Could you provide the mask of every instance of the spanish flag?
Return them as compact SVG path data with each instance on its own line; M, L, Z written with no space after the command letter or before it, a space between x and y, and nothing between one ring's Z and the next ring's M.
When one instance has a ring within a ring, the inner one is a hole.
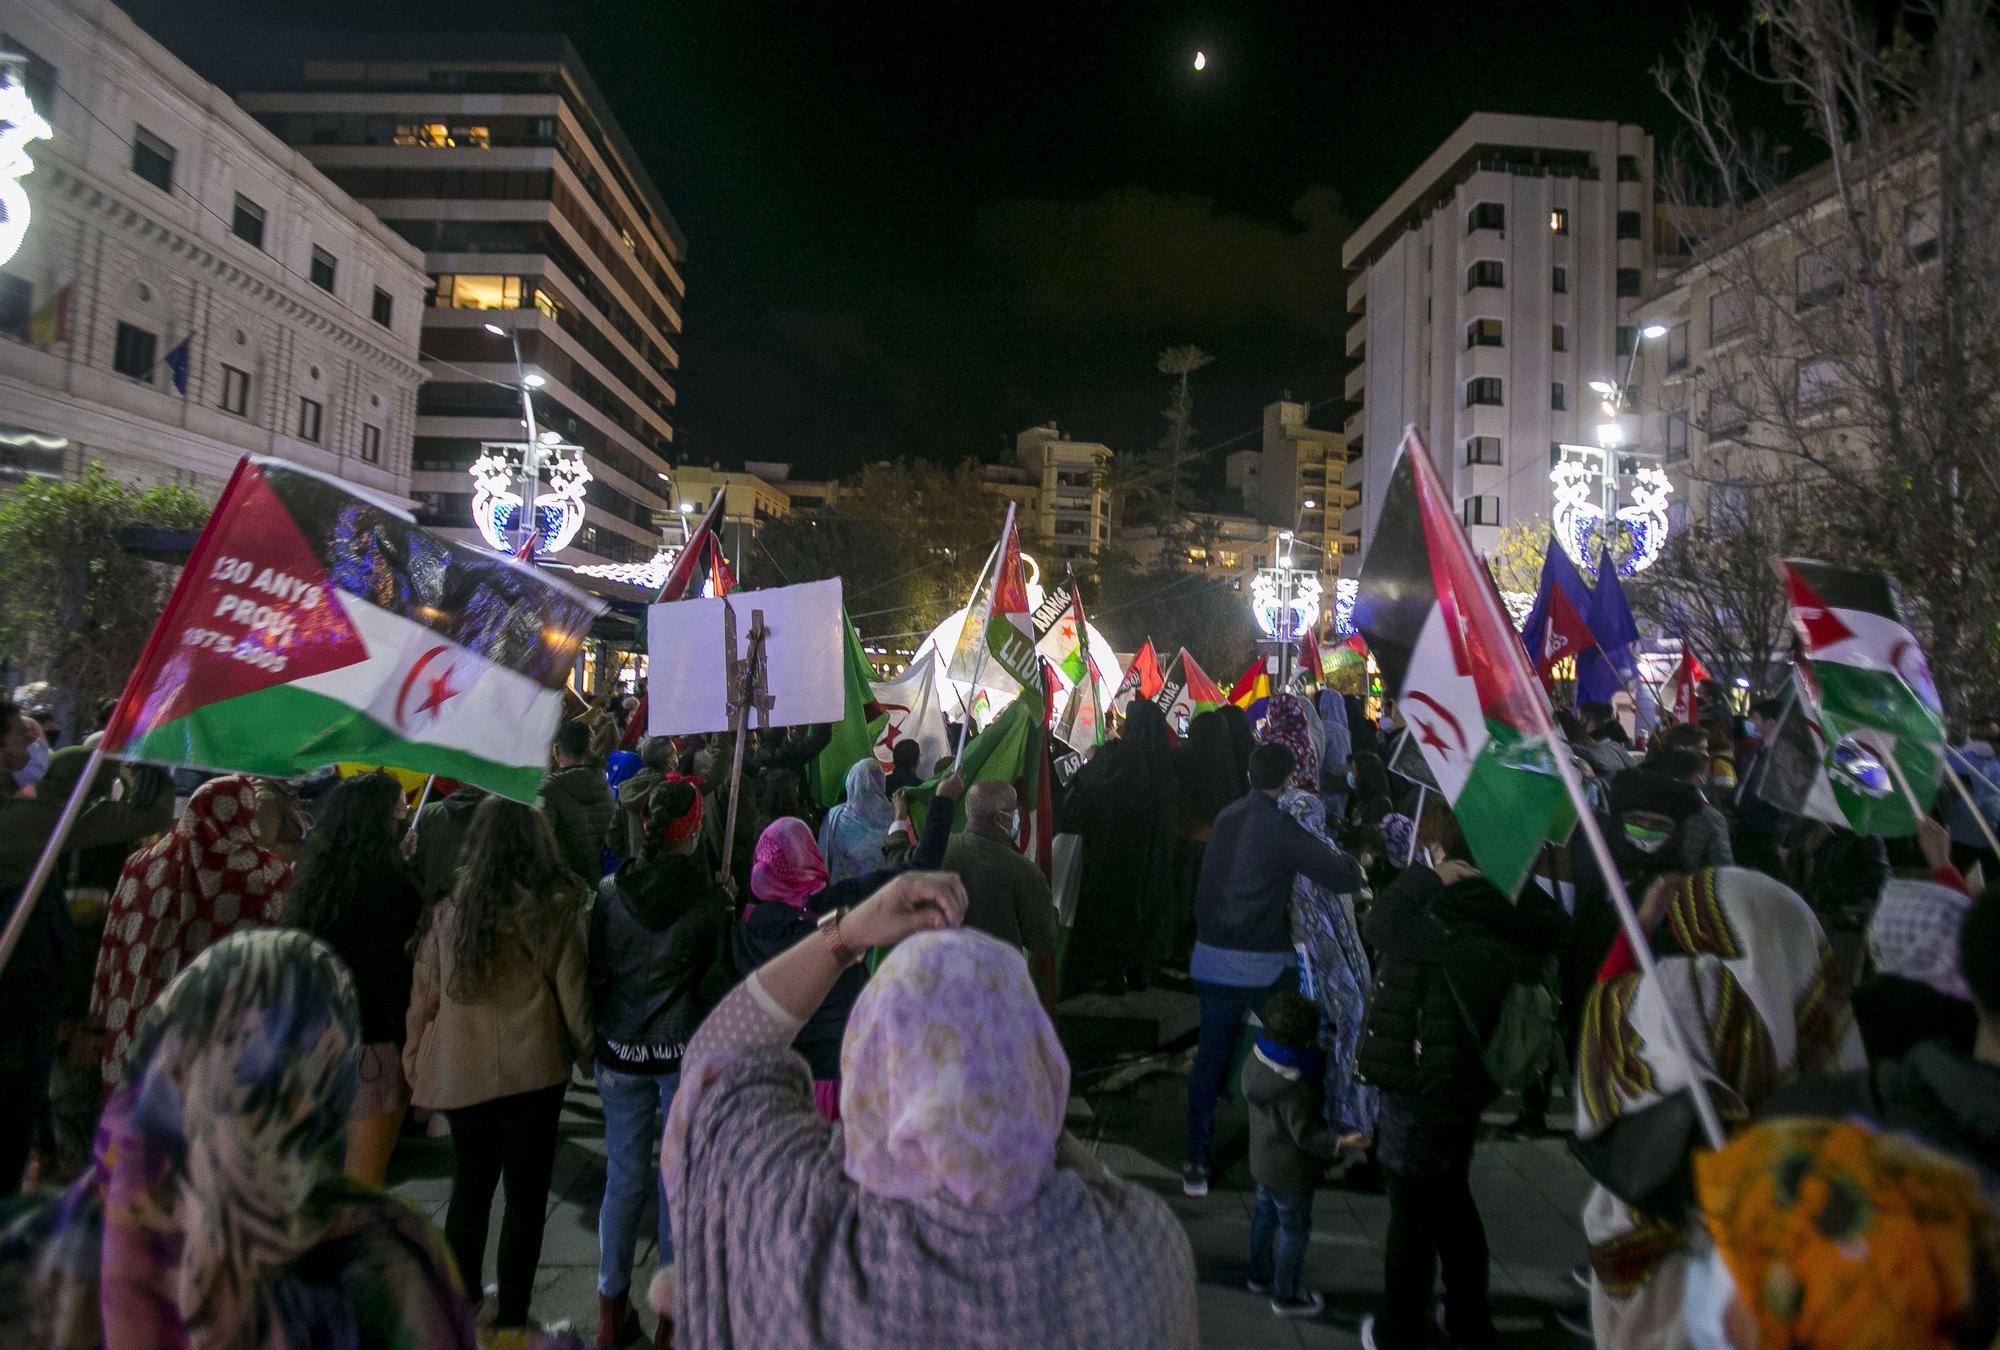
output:
M1268 698L1271 691L1271 684L1265 658L1260 655L1254 659L1252 665L1245 670L1229 691L1228 702L1247 710L1257 701Z

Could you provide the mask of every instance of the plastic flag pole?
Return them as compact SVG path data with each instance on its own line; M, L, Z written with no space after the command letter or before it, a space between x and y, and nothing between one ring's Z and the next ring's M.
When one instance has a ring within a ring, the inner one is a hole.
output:
M989 570L993 577L993 586L997 590L998 570L1002 562L1006 542L1012 530L1017 505L1010 500L1002 533L981 575L980 585L985 585ZM990 589L985 621L982 625L979 645L975 653L972 675L969 684L976 698L978 678L983 668L986 650L985 629L991 624L993 616L993 595ZM969 733L972 719L969 709L962 723L957 746L954 751L954 768L960 763ZM961 699L962 706L966 706L967 700Z
M101 737L92 749L81 775L72 789L30 876L18 894L13 911L0 935L0 972L4 970L25 929L27 918L32 913L37 897L52 873L68 836L82 811L88 791L105 759L104 741Z
M1996 856L2000 856L2000 840L1985 818L1963 780L1949 760L1951 753L1948 748L1942 764L1945 772L1978 826L1990 849Z

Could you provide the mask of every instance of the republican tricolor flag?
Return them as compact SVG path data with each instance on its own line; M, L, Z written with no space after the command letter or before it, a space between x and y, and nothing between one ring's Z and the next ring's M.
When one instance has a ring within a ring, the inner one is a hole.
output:
M1524 881L1544 841L1566 839L1576 816L1552 756L1568 752L1551 722L1549 709L1489 578L1463 533L1419 434L1408 428L1390 480L1373 544L1360 579L1354 616L1443 795L1449 803L1480 869L1494 885L1511 896Z
M237 467L191 555L105 733L106 752L151 762L287 777L342 761L358 761L454 778L520 801L535 799L562 710L562 691L599 604L585 594L502 554L450 541L419 528L405 515L338 482L280 460L246 457Z

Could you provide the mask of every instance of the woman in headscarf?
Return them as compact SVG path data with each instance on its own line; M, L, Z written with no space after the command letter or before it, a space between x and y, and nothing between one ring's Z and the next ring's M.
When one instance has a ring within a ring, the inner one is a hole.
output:
M1973 1053L1978 1018L1959 963L1960 934L1972 902L1963 892L1935 882L1896 877L1888 882L1869 922L1867 945L1871 975L1855 988L1851 1001L1870 1065L1900 1058L1926 1040L1943 1039L1961 1056Z
M1355 1077L1355 1064L1373 978L1350 894L1335 894L1301 874L1293 881L1291 916L1293 940L1299 951L1302 991L1318 1005L1321 1014L1320 1035L1324 1058L1324 1097L1329 1119L1343 1134L1372 1138L1378 1106L1378 1092ZM1272 696L1258 734L1262 742L1280 744L1293 753L1295 768L1278 804L1328 848L1339 847L1326 825L1324 804L1317 791L1322 736L1317 713L1301 696L1285 693Z
M401 1062L412 983L410 944L423 906L416 880L399 850L408 807L399 783L386 773L374 772L347 778L326 795L313 830L307 835L282 920L330 945L353 973L361 1011L360 1088L350 1123L346 1175L362 1184L382 1185L411 1095Z
M1157 1196L1111 1176L1062 1131L1070 1069L1019 950L960 927L966 895L952 873L906 873L749 976L711 1015L688 1048L663 1148L663 1175L676 1243L676 1272L655 1280L654 1301L689 1343L706 1347L844 1347L953 1344L968 1350L1011 1350L1019 1346L1194 1346L1197 1338L1192 1257L1183 1229ZM831 1125L813 1111L807 1067L785 1047L867 949L893 946L855 1006L844 1040L840 1123Z
M1082 836L1082 862L1077 908L1064 973L1065 992L1089 988L1115 993L1147 985L1150 971L1163 958L1171 932L1173 843L1177 822L1177 791L1170 759L1167 726L1162 712L1148 701L1136 700L1130 706L1115 739L1103 746L1076 775L1067 798L1061 829Z
M1862 1047L1830 946L1806 903L1779 882L1746 868L1660 874L1647 890L1640 922L1653 936L1657 975L1643 977L1621 935L1585 1003L1577 1069L1579 1155L1597 1181L1583 1214L1593 1264L1592 1322L1598 1343L1640 1350L1683 1346L1681 1303L1687 1260L1684 1214L1690 1195L1689 1159L1702 1141L1687 1093L1686 1065L1669 1047L1663 1020L1671 1015L1693 1042L1692 1055L1726 1129L1746 1122L1775 1090L1795 1078L1861 1067Z
M365 1350L475 1346L474 1320L436 1233L406 1204L341 1178L341 1155L361 1044L356 999L347 969L327 947L297 930L262 930L238 934L210 947L174 979L138 1022L121 1082L105 1106L91 1169L60 1198L19 1220L0 1240L0 1320L22 1344L61 1350L260 1346L286 1350L339 1345Z
M1688 1341L1701 1350L1955 1350L1993 1345L2000 1330L2000 1253L1993 1216L1973 1170L1896 1134L1879 1134L1857 1123L1798 1119L1759 1125L1736 1138L1727 1148L1695 1159L1696 1189L1711 1246L1699 1252L1688 1276L1683 1322Z
M274 850L276 813L260 810L259 782L245 775L212 779L196 790L171 832L127 860L107 912L92 996L91 1015L104 1029L103 1078L107 1093L120 1081L140 1018L165 986L208 947L240 927L271 923L290 884L292 866Z
M880 870L884 866L883 847L895 819L895 810L886 795L884 770L872 755L853 764L845 777L845 800L828 811L820 830L819 845L827 866L830 881L842 881Z
M789 948L812 937L823 916L855 904L907 868L933 868L941 865L964 784L954 773L939 785L920 839L905 864L831 882L828 869L808 825L788 816L772 822L756 841L749 888L756 901L747 906L732 938L736 971L744 976ZM838 1118L841 1080L840 1047L849 1014L868 977L864 967L848 969L797 1032L792 1047L805 1058L812 1074L814 1102L829 1121Z

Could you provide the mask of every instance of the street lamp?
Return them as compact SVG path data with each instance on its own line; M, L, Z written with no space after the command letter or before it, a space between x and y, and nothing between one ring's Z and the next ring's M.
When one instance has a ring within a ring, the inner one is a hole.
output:
M522 474L524 482L521 507L516 517L521 541L527 540L539 524L536 500L539 486L540 446L560 443L560 436L552 431L545 436L538 433L530 391L544 386L547 380L541 374L528 371L522 357L517 328L512 324L505 326L488 321L482 326L489 334L509 338L512 348L528 441L523 452Z

